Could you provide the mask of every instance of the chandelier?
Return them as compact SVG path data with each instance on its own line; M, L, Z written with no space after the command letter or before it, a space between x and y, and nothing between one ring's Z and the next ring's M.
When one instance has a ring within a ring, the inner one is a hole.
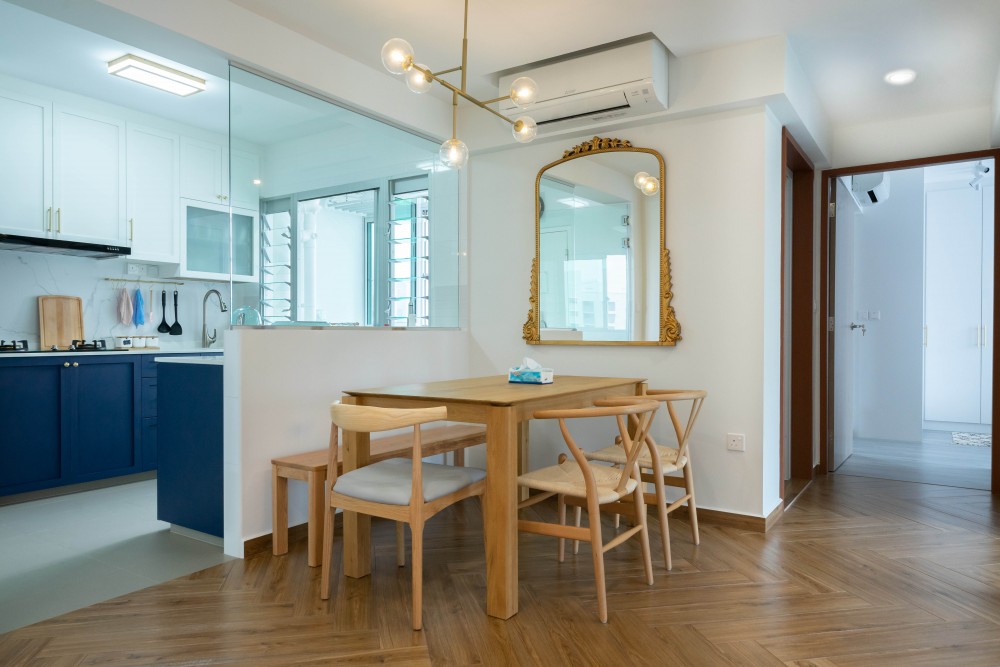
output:
M453 119L452 138L442 143L439 154L442 161L447 167L458 169L465 165L468 159L468 149L465 143L457 138L457 108L459 96L511 124L514 139L522 143L530 142L537 135L537 123L530 117L525 115L513 120L486 105L509 99L519 108L526 108L535 101L537 94L537 85L530 77L520 77L513 81L508 95L488 100L480 101L466 92L468 37L468 0L465 3L461 66L434 72L425 65L416 63L412 46L406 40L399 38L390 39L382 46L381 59L388 72L397 75L403 75L410 90L416 93L423 93L431 89L435 81L452 91ZM456 71L461 73L461 81L458 87L439 77Z

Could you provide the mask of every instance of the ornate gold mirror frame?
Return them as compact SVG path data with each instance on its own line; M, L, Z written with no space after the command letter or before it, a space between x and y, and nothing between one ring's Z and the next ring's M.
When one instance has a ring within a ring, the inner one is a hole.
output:
M671 305L672 293L669 252L665 244L665 165L662 155L654 149L635 147L627 140L594 137L594 138L565 151L562 158L546 165L537 174L535 188L535 255L532 265L530 281L529 313L523 328L523 339L530 345L583 345L674 346L681 338L681 329ZM539 286L541 210L540 188L542 176L547 170L565 162L592 155L615 152L636 152L649 154L656 158L659 166L659 268L659 339L635 341L613 340L540 340L540 309Z

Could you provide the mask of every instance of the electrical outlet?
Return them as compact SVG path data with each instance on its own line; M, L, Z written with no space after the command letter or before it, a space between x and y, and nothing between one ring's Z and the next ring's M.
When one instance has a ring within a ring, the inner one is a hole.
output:
M745 451L745 438L744 434L739 434L729 433L726 437L726 443L728 451Z
M131 262L127 263L127 269L126 273L129 275L145 276L147 273L148 265Z

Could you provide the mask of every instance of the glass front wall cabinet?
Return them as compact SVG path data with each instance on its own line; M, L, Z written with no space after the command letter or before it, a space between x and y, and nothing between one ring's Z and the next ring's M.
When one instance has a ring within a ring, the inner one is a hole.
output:
M259 267L255 282L234 286L234 303L241 313L252 312L265 325L408 327L457 327L459 322L459 270L458 173L443 168L438 158L438 144L246 70L231 67L231 142L259 158L258 187L260 216L254 258ZM233 241L239 238L234 214ZM234 267L238 256L233 245Z

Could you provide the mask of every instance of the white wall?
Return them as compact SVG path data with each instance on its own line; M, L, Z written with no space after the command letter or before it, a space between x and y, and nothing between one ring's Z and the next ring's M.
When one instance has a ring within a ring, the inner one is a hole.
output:
M671 252L675 309L684 336L675 348L527 346L521 339L521 329L527 315L530 265L534 254L534 181L537 170L586 137L569 138L561 145L533 145L476 157L469 165L471 373L477 375L500 372L528 354L561 374L648 377L652 387L697 387L710 392L692 439L699 504L714 509L764 517L776 506L778 427L771 402L777 403L776 387L765 383L765 363L770 363L776 341L777 322L765 326L765 318L778 318L777 298L765 295L780 272L774 228L780 219L780 169L773 164L781 152L773 121L761 107L635 128L623 136L636 145L660 150L666 161L666 244ZM548 425L531 423L531 466L551 464L564 446L557 432ZM725 433L746 433L746 453L727 452ZM765 460L776 469L764 475ZM775 488L762 489L762 478Z
M890 197L855 216L854 309L863 312L879 311L880 320L859 318L859 311L852 314L853 321L866 326L865 336L855 336L855 437L914 442L920 442L922 413L922 364L924 201L923 168L890 172ZM854 207L853 201L841 205Z
M239 329L226 331L225 378L225 442L224 453L225 554L242 557L244 541L271 532L271 458L326 447L329 435L329 405L349 389L361 389L401 383L422 382L468 377L468 333L460 330L379 330ZM290 483L289 526L306 522L304 484Z

